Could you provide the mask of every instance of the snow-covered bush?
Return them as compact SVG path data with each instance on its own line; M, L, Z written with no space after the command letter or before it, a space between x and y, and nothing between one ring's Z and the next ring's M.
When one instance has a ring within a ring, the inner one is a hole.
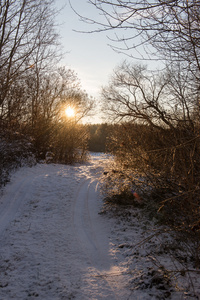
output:
M3 131L5 132L0 135L0 186L7 184L5 183L9 181L9 175L11 171L19 167L25 166L26 165L31 166L35 164L36 162L35 156L34 154L32 142L30 138L26 136L20 134L16 132L12 134L9 130L5 130Z

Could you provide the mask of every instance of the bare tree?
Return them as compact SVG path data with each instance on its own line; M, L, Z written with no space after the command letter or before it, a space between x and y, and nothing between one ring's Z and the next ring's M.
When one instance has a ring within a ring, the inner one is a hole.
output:
M40 69L46 67L44 66L50 64L50 60L58 56L59 51L57 48L57 55L54 46L57 46L57 35L55 31L54 19L55 13L53 6L53 0L41 1L43 0L25 0L21 1L7 0L3 0L0 4L0 13L1 15L0 22L0 76L1 74L0 87L1 92L0 99L0 105L2 104L6 97L10 87L17 78L32 68Z
M199 183L200 175L198 166L200 161L199 150L199 112L196 105L196 87L188 80L191 71L179 69L170 69L158 75L148 71L146 68L139 65L132 65L125 62L116 69L109 86L104 88L102 93L103 99L103 107L114 119L120 121L122 124L116 127L116 131L111 137L111 150L116 157L117 165L117 172L111 172L106 183L106 188L112 192L125 193L130 195L131 188L135 186L150 197L149 192L153 189L155 193L152 197L157 197L163 206L167 207L167 217L170 222L174 222L175 217L177 222L175 226L181 226L179 216L184 219L185 218L183 229L187 231L194 224L198 222L200 215L195 213L196 207L199 207ZM172 200L167 200L172 192L174 196ZM136 178L143 176L142 182ZM148 184L150 189L145 190ZM170 216L170 210L174 211ZM187 211L187 217L185 217Z
M102 95L104 100L103 106L105 111L113 116L116 120L135 121L152 126L159 129L166 128L174 129L180 119L185 119L187 114L187 120L191 121L189 108L193 105L190 93L190 100L191 104L190 106L189 99L185 97L191 90L189 90L179 81L175 83L176 77L172 72L172 69L164 73L158 74L148 71L145 66L135 65L125 62L115 70L109 86L104 88L102 91Z
M190 79L197 81L199 86L200 74L200 17L199 15L200 5L199 1L190 1L180 0L162 1L158 0L154 1L145 0L141 1L135 0L128 1L122 0L89 0L88 2L96 8L99 13L100 17L93 19L93 17L82 16L76 12L83 21L88 23L95 28L88 32L113 31L115 35L110 35L110 42L114 50L125 53L133 58L144 60L152 59L165 61L169 64L182 63L182 68L190 70Z

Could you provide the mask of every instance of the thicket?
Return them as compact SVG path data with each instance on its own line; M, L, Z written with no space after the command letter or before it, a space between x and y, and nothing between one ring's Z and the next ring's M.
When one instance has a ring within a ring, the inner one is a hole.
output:
M193 97L190 89L185 88L183 97L175 97L177 92L173 77L157 77L149 76L145 68L123 64L114 74L111 84L103 90L104 98L110 100L108 105L109 113L117 118L127 119L116 126L110 138L109 147L115 158L115 165L110 169L105 177L104 186L107 200L120 204L138 204L147 208L149 216L156 218L158 222L167 226L176 233L176 238L180 243L185 243L185 249L189 247L195 262L195 268L200 266L200 189L199 185L200 179L200 134L198 93L193 92ZM139 201L133 196L134 192L138 193L143 200ZM171 105L172 99L175 107Z
M34 150L33 144L31 138L19 133L14 132L10 131L5 127L3 132L1 132L0 139L0 186L6 184L10 179L10 173L14 170L25 165L32 166L36 164L36 160Z

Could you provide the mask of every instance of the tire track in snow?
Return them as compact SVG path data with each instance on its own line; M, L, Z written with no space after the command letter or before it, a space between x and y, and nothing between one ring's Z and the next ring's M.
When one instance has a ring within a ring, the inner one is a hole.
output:
M16 184L12 184L8 194L7 193L5 197L2 197L2 202L0 216L0 239L4 233L4 232L10 223L14 218L18 210L27 196L30 192L31 188L30 182L30 178L25 177L20 180L21 181L14 183Z
M105 231L105 224L103 224L98 213L97 196L97 186L98 184L96 180L87 179L82 183L77 192L75 199L73 210L73 224L76 237L81 249L89 260L90 262L90 268L88 268L89 276L91 279L92 285L98 286L99 284L100 291L97 292L97 299L121 299L120 293L123 284L119 284L121 280L122 272L119 267L116 266L109 253L109 241ZM102 280L105 291L106 292L102 291ZM104 292L104 297L100 296Z
M91 180L87 179L80 186L76 195L73 210L73 224L76 236L79 243L83 251L87 254L91 261L96 267L100 267L104 262L104 268L109 262L108 257L104 254L103 258L102 255L101 246L99 245L98 238L96 232L94 228L94 221L91 216L90 209L90 203L92 198L91 195L91 189L93 188L91 184ZM94 202L96 201L96 198L93 198Z
M45 175L46 173L44 169L39 169L41 168L37 166L32 168L27 168L26 172L25 170L25 175L18 179L17 177L17 173L15 174L16 180L15 179L13 184L12 182L7 185L3 195L1 198L0 209L0 239L2 238L6 229L9 225L14 219L20 207L27 198L27 197L31 197L35 180L38 180L39 177Z

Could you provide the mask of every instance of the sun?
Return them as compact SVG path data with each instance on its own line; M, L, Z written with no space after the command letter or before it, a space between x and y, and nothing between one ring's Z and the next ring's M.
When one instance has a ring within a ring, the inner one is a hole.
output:
M75 114L75 110L71 107L70 106L65 109L65 113L67 117L73 117Z

